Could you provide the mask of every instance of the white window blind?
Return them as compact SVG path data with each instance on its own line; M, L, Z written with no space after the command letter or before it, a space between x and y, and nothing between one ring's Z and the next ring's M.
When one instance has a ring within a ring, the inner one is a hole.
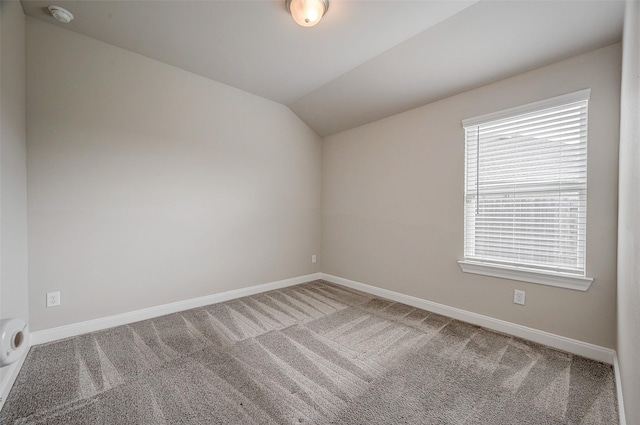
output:
M587 113L589 90L522 107L497 119L494 115L464 121L466 152L465 205L465 260L502 266L532 269L547 272L585 276L587 181Z

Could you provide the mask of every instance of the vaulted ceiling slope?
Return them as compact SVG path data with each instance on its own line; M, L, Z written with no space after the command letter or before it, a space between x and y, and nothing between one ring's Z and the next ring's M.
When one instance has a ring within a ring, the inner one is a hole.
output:
M320 136L326 136L404 111L423 104L618 41L622 32L624 2L615 0L591 1L492 0L466 1L331 0L329 12L317 26L306 29L295 24L285 9L284 0L175 1L63 0L54 3L70 10L76 18L67 26L54 20L46 10L51 1L22 0L23 10L28 15L252 93L287 105Z

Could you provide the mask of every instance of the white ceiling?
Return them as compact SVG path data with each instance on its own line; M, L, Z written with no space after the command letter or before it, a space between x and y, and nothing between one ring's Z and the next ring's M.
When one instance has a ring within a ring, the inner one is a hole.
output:
M320 135L325 136L397 113L441 98L617 41L621 38L624 2L613 0L595 1L569 0L487 1L331 0L329 12L316 27L304 28L295 24L285 9L284 0L174 1L22 0L24 11L28 15L287 105ZM60 24L51 17L46 9L49 4L57 4L71 11L76 17L69 25Z

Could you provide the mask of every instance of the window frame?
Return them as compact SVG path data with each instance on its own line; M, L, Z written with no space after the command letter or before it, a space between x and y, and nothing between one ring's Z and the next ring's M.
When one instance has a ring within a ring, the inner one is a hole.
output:
M478 261L466 258L457 262L463 272L546 285L583 291L588 290L594 279L586 276L586 241L584 251L585 258L584 275L563 272L538 269L517 265L507 265L491 262ZM590 96L590 89L586 89L575 92L483 115L463 120L462 127L479 126L494 121L505 119L577 102L589 100ZM464 170L465 174L464 187L464 193L466 196L467 186L467 177L468 168L465 160ZM466 213L465 212L463 226L465 237L467 233ZM465 158L466 154L466 134L465 136ZM464 206L466 211L466 198ZM587 105L587 114L589 109Z

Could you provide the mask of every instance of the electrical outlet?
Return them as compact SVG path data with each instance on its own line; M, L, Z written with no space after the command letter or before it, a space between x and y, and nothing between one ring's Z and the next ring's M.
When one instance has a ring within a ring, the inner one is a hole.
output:
M514 292L514 298L513 302L516 304L525 305L525 291L515 289Z
M60 293L58 290L57 292L53 292L47 293L46 300L46 307L48 308L58 306L60 305Z
M316 263L317 261L317 255L313 254L311 257L311 261L312 263Z

